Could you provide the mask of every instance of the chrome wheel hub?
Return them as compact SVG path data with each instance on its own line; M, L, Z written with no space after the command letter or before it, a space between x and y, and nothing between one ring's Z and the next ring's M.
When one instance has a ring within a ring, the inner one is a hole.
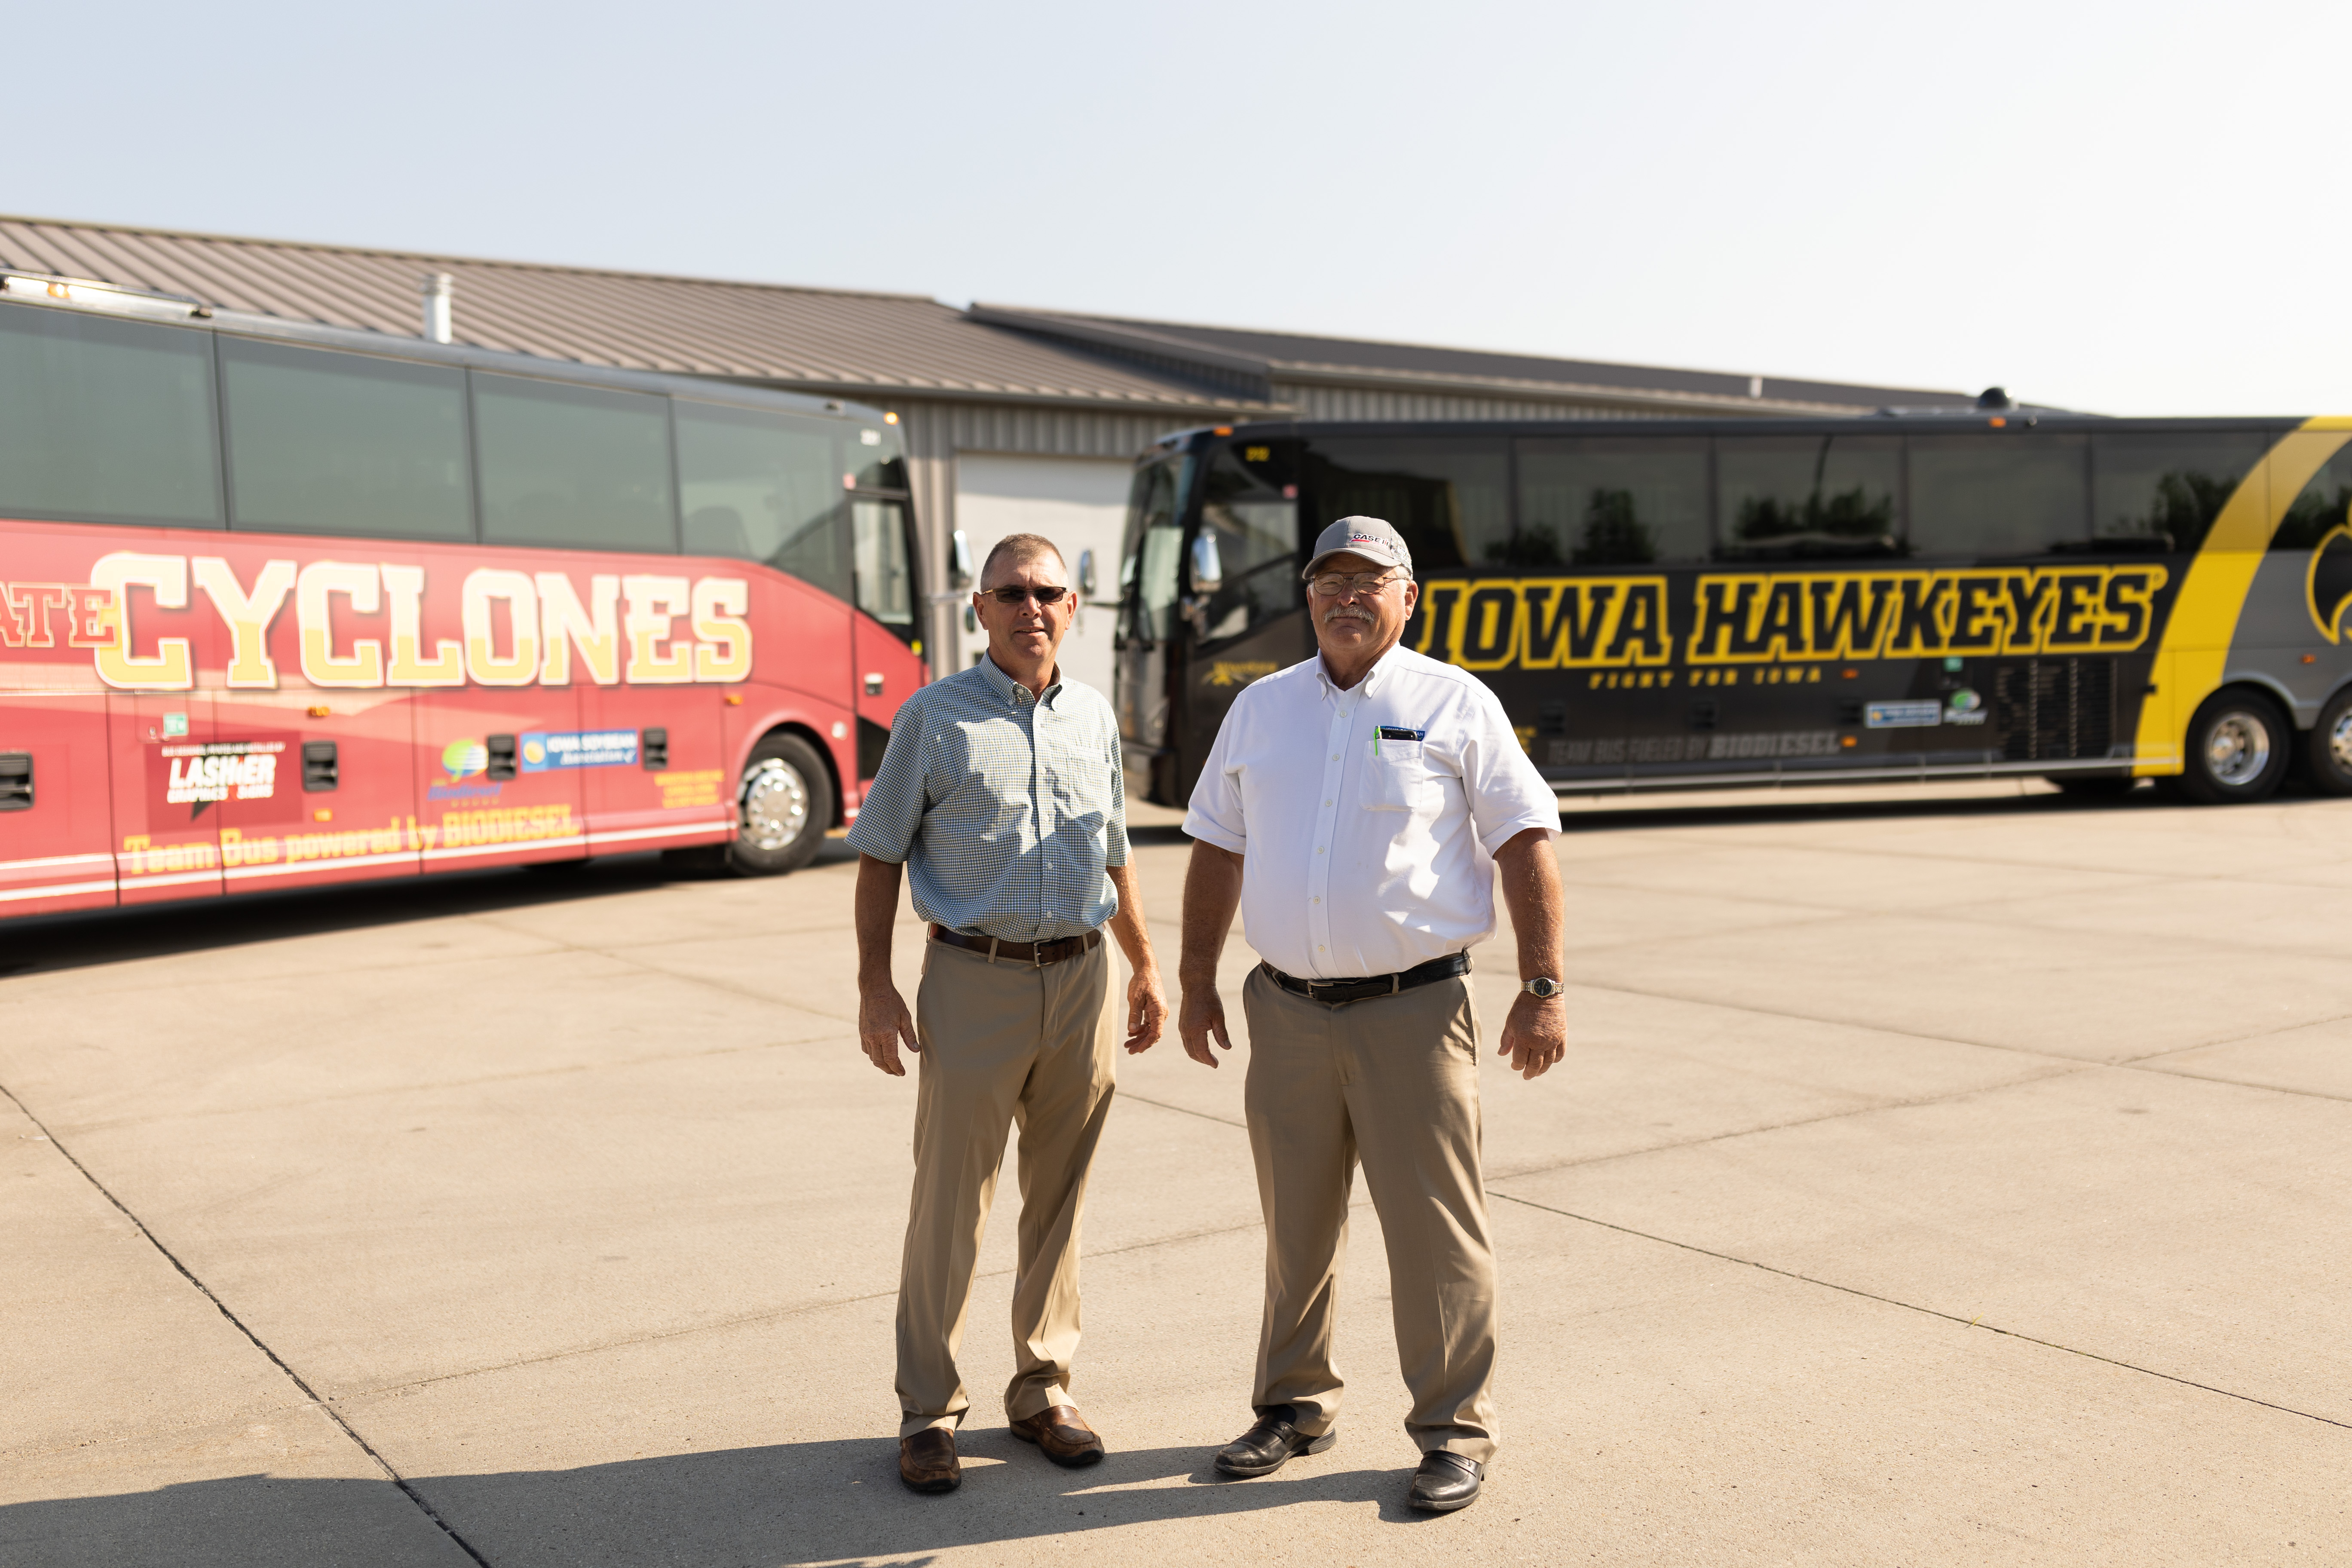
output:
M2330 756L2337 767L2347 773L2352 773L2352 710L2348 710L2336 719L2328 734L2327 742Z
M794 843L804 833L809 822L809 790L799 773L779 758L764 759L744 777L740 799L740 836L754 847L764 852L776 852Z
M2264 772L2271 754L2271 739L2267 726L2252 713L2239 711L2224 714L2210 731L2205 753L2208 765L2215 780L2228 786L2250 784ZM2340 724L2334 742L2340 747L2351 740Z

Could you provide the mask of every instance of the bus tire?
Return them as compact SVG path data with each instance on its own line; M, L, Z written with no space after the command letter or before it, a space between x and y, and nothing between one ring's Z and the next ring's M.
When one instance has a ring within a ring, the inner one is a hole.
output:
M2316 723L2310 732L2303 753L2310 785L2322 794L2336 795L2352 795L2352 687L2336 693L2323 707Z
M2276 792L2289 767L2294 734L2292 723L2275 701L2262 693L2242 688L2218 692L2200 705L2184 736L2184 767L2171 793L2199 804L2244 804L2261 801Z
M835 805L829 773L813 747L796 735L780 734L764 738L751 752L739 785L739 826L737 838L725 847L725 868L735 875L750 877L784 874L805 866L815 855L834 817Z

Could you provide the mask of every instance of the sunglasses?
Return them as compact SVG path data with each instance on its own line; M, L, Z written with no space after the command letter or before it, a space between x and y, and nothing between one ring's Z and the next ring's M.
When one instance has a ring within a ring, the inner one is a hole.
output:
M1017 605L1033 596L1040 605L1049 605L1059 603L1071 590L1062 586L1026 587L1019 586L1008 586L987 591L1000 605Z

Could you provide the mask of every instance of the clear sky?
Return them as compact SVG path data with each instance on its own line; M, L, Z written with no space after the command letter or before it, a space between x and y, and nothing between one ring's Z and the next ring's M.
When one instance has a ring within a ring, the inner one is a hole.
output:
M0 212L787 282L1701 368L1971 390L1997 381L2029 399L2116 413L2352 412L2352 5L1793 4L1313 4L677 5L184 5L125 0L90 14L37 13L13 28Z

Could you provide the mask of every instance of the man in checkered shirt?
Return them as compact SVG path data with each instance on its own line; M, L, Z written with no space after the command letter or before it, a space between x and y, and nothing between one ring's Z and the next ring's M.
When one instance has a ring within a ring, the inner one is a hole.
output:
M1061 679L1055 658L1076 609L1060 552L1041 535L1012 534L991 550L971 604L990 639L983 659L907 699L847 842L861 855L856 901L862 1048L883 1072L903 1077L900 1046L919 1057L914 1180L897 1316L901 1480L917 1492L952 1491L961 1480L954 1436L971 1405L955 1364L982 1237L1010 1125L1017 1121L1022 1215L1012 1318L1017 1366L1004 1400L1013 1432L1066 1467L1095 1463L1105 1450L1068 1393L1079 1335L1078 1237L1087 1175L1113 1099L1116 1028L1106 925L1129 959L1126 1049L1140 1052L1159 1038L1167 1010L1127 851L1120 741L1112 708L1098 691ZM902 864L929 936L914 1014L893 984L889 955Z

